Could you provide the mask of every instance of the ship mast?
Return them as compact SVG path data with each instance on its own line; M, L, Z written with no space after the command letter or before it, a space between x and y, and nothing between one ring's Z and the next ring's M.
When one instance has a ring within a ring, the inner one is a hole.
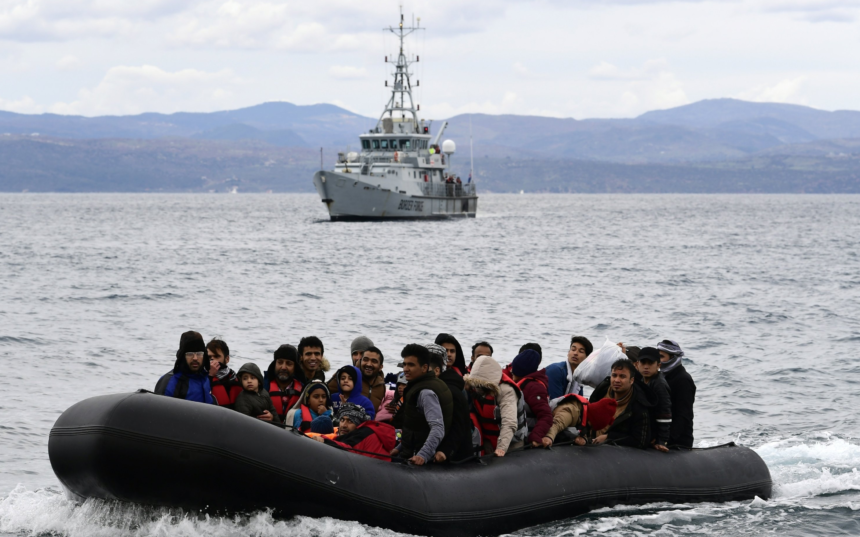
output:
M407 59L404 50L404 43L405 37L418 30L424 30L420 26L420 17L416 26L413 21L413 26L405 26L402 5L400 5L400 22L398 27L392 27L384 28L383 31L390 31L399 38L399 52L395 68L392 94L381 116L377 126L377 132L387 132L384 119L388 119L392 122L391 127L395 132L414 133L418 131L419 118L417 112L417 107L413 100L410 67L414 63L420 60L420 56L413 59ZM394 124L400 124L399 129L394 129Z

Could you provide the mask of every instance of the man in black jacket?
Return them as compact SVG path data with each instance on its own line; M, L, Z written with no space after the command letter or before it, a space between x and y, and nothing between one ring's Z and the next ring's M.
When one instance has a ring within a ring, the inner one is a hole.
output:
M663 340L656 347L661 357L661 370L671 390L672 404L672 421L669 442L670 447L674 446L692 448L694 439L693 434L693 409L696 391L696 386L692 378L681 363L684 354L677 342L669 340Z
M599 432L593 443L604 443L646 449L651 443L651 420L655 403L652 392L635 380L636 371L633 363L626 359L621 359L612 364L610 376L596 387L589 400L595 402L605 397L612 397L617 402L615 420L608 429Z
M653 393L656 403L652 425L654 436L653 444L654 448L660 451L667 452L672 420L672 408L671 391L660 370L660 355L656 348L646 347L641 349L637 357L636 366L644 382Z
M448 460L459 461L469 458L472 454L471 422L469 401L464 390L466 381L452 369L446 369L447 353L445 348L436 344L425 345L430 353L430 365L437 377L445 383L451 392L453 403L451 426L437 448L433 461L438 463Z

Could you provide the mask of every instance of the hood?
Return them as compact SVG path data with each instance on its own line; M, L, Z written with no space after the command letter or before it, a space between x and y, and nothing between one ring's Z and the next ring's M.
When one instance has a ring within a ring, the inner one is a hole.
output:
M486 356L482 356L473 363L472 370L464 376L465 386L473 390L482 389L490 392L497 397L500 395L499 384L502 377L502 370L500 365L493 358Z
M321 388L325 391L327 400L326 405L329 410L332 406L331 395L325 383L318 380L313 380L306 384L299 398L291 408L292 409L298 409L306 402L309 391L319 389Z
M451 388L461 391L465 388L465 382L462 376L452 369L448 369L440 374L438 378L444 382Z
M449 343L455 345L456 357L453 366L463 372L467 371L465 359L461 345L455 337L446 333L440 333L433 342L438 345L442 345L445 343Z
M203 352L203 356L202 367L196 374L207 374L210 366L209 358L205 343L202 338L193 338L181 343L180 347L176 353L176 360L174 366L174 372L190 375L194 374L188 366L185 356L186 352Z
M359 368L351 365L347 365L340 368L335 374L335 378L337 386L339 392L341 391L340 378L341 374L346 371L349 372L354 373L356 379L354 388L352 393L362 394L362 374Z
M392 425L369 420L362 423L358 428L367 428L373 430L386 452L389 452L396 447L397 443L396 431Z
M241 375L244 373L249 373L253 375L258 379L259 383L259 387L258 391L265 389L263 383L264 385L264 379L260 369L256 364L252 363L246 363L238 370L236 374L241 384Z

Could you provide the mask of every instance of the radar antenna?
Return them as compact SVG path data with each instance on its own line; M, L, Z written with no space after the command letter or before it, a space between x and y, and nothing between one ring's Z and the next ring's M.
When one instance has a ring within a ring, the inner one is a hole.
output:
M419 126L418 108L413 99L410 66L421 59L417 56L413 59L408 59L404 52L404 41L407 36L419 30L424 30L420 25L420 17L417 24L413 22L411 26L405 26L402 4L400 10L400 24L396 27L390 26L382 31L390 31L399 38L399 53L395 67L392 94L381 116L375 132L389 132L412 133L418 132ZM389 125L386 120L391 121Z

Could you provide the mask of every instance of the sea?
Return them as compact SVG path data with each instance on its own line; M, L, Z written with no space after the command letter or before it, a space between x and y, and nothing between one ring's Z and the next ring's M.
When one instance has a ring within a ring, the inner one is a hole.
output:
M348 362L350 340L363 333L385 352L384 370L391 372L404 344L431 342L440 331L454 334L467 348L480 339L492 342L497 360L508 363L524 342L541 344L544 365L565 359L571 335L585 335L598 347L607 341L644 346L669 338L678 341L686 353L685 366L696 381L695 434L697 447L733 442L753 448L768 465L774 482L773 498L725 503L618 506L516 532L523 536L614 535L860 535L860 211L860 195L481 195L477 218L430 222L331 223L318 196L307 194L0 194L0 445L0 536L139 536L394 536L390 531L332 518L275 519L267 511L232 518L94 500L78 503L68 498L52 471L46 448L50 429L65 408L86 397L148 388L171 367L181 332L191 329L229 342L234 368L251 361L265 369L275 348L308 335L320 336L333 368Z

